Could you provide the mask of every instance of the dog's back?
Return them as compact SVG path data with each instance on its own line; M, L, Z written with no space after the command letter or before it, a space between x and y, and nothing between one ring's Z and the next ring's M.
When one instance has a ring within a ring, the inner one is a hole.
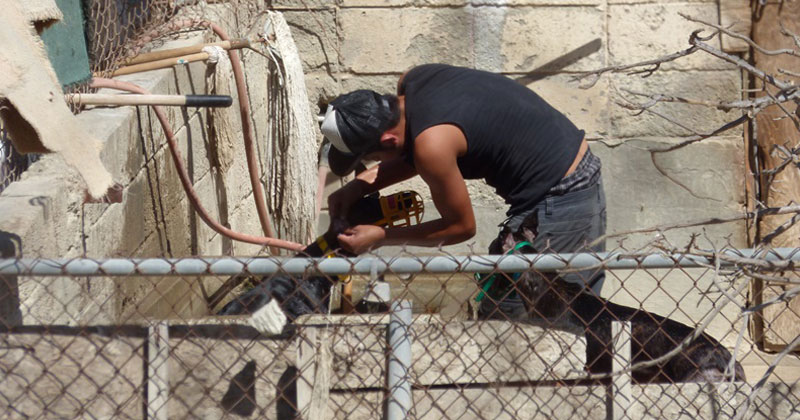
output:
M607 373L611 371L611 325L613 321L630 321L632 328L632 353L633 363L657 359L677 347L688 337L694 333L694 329L682 323L642 310L613 303L602 298L576 284L565 282L556 274L545 274L529 271L522 274L517 281L517 289L526 307L530 320L545 321L553 327L584 331L586 339L586 369L593 373ZM724 346L712 337L704 333L693 340L677 355L657 365L634 371L633 376L637 382L692 382L719 381L732 378L745 381L744 371L738 362L730 363L732 356ZM530 240L530 238L508 237L504 246L505 250L516 240ZM523 252L534 252L531 247Z

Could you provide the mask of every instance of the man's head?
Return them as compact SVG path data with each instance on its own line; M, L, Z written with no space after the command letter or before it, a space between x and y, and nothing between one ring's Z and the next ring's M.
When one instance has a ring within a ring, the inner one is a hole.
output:
M382 139L385 132L399 123L401 115L398 98L392 95L382 95L370 90L357 90L341 96L332 101L328 107L321 129L324 136L330 141L332 146L328 158L332 172L340 176L348 175L366 155L382 150L386 147Z

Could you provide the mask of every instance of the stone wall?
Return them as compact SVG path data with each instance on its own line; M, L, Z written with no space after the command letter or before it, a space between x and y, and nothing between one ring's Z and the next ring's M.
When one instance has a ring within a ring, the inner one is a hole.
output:
M368 87L382 92L394 92L399 74L415 65L434 61L504 73L536 91L586 131L594 152L603 158L610 232L740 212L744 202L744 155L741 130L730 131L701 144L655 157L669 178L656 169L648 151L679 143L690 132L651 113L636 116L616 104L623 88L650 94L661 93L713 100L736 100L742 95L740 71L709 55L697 54L663 65L660 71L647 78L618 74L604 77L591 89L581 89L573 78L578 72L648 60L687 48L689 33L703 26L684 19L679 12L714 23L740 21L735 28L747 33L749 24L744 1L705 1L547 0L477 1L447 0L347 0L338 3L286 0L271 3L283 12L294 30L306 71L311 101L322 105L342 92ZM476 245L482 250L494 236L496 223L504 218L505 206L490 189L478 182L469 184L480 222ZM696 131L708 132L739 116L732 113L682 104L666 104L654 109ZM733 224L713 229L713 238L731 237L732 245L746 246L745 226ZM725 40L726 51L741 51L743 46ZM409 186L427 195L424 184L411 182ZM642 237L627 244L638 246L650 238ZM686 233L672 236L684 241Z
M605 74L590 88L584 90L575 78L580 72L650 60L688 48L689 34L703 26L683 18L680 13L713 23L736 24L733 28L747 35L750 25L747 1L513 0L509 1L415 0L346 0L338 2L273 1L292 25L305 67L310 100L322 106L337 95L358 88L370 88L382 92L395 92L397 78L411 66L428 62L441 62L503 73L534 90L585 130L593 152L602 158L609 233L734 215L745 207L745 150L741 127L667 153L652 153L679 144L695 132L708 133L740 115L711 108L677 103L659 104L652 110L685 126L677 125L654 113L636 114L618 104L633 91L651 95L663 94L708 100L740 100L743 79L738 69L705 53L697 53L665 64L648 78L624 73ZM602 295L623 304L639 307L692 324L700 321L722 298L704 294L715 278L705 270L635 270L608 272ZM453 253L484 252L497 233L497 225L505 219L506 206L484 182L467 181L479 227L475 239L446 248ZM664 235L675 247L686 246L692 233L701 233L700 242L723 246L747 247L748 243L745 223L730 223L673 230ZM735 337L730 328L739 319L735 305L730 305L709 327L711 334L730 344ZM658 237L652 232L627 236L623 242L607 241L608 250L636 250ZM439 217L424 183L415 178L392 190L413 188L426 199L426 220ZM748 50L738 39L726 38L713 44L736 55ZM395 247L380 249L381 255L397 256L401 249ZM417 254L437 253L435 249L410 247ZM341 183L329 176L329 192ZM424 288L427 284L420 278L410 288ZM632 97L642 103L649 99Z

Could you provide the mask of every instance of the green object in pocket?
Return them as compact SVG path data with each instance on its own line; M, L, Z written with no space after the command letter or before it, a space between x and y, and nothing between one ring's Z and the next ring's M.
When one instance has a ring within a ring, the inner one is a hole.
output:
M497 273L489 275L487 279L485 274L475 273L475 278L478 284L482 284L481 289L478 295L476 296L475 300L478 304L483 300L488 293L494 283ZM515 251L520 249L525 246L532 246L532 244L527 241L524 241L517 244L513 249L508 251L505 255L511 255ZM519 277L520 273L515 273L512 278L513 281L516 281Z

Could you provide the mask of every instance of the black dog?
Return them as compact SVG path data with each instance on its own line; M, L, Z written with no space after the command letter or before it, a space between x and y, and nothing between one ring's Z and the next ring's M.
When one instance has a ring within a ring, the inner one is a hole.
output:
M263 277L255 287L230 301L216 315L232 315L251 314L275 299L289 320L293 321L301 315L315 313L328 313L331 287L339 280L338 276L318 276L296 277L285 275L276 275L271 277ZM333 220L328 231L301 251L296 257L321 257L334 252L339 256L354 256L339 249L337 236L349 226L378 223L385 219L378 194L362 197L354 206L345 220Z
M611 343L611 321L630 321L632 326L632 355L633 363L653 360L671 351L693 333L694 329L682 323L642 310L619 305L606 300L577 284L567 282L559 278L557 274L545 275L528 271L521 274L515 283L531 320L547 320L555 325L583 331L586 339L586 369L591 373L611 373L612 362ZM729 351L711 336L703 333L689 344L682 352L668 360L657 365L632 372L633 379L638 383L661 382L712 382L730 379L729 364L732 357ZM523 227L518 234L506 234L502 250L506 252L522 241L533 242L534 233L530 227ZM734 362L733 376L736 381L745 381L744 371L739 363ZM530 245L517 250L522 253L536 253Z

